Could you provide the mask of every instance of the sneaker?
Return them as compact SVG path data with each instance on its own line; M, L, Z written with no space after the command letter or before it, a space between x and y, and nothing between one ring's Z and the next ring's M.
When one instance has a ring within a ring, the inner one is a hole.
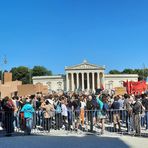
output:
M62 127L63 131L65 128L64 124Z
M2 126L1 128L0 126L0 130L3 130Z

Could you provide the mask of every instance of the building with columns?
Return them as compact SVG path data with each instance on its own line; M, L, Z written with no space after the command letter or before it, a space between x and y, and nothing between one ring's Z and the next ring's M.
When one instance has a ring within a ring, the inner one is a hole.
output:
M67 91L84 90L90 90L95 91L95 90L104 86L104 73L105 67L103 66L99 66L92 64L88 63L85 59L82 64L77 65L68 67L65 67L66 77L66 85Z
M39 83L43 83L44 85L48 85L49 91L53 90L56 91L60 90L71 91L80 91L78 90L85 91L83 90L91 91L95 92L96 89L104 88L105 89L113 89L117 87L123 87L123 81L138 81L138 75L136 74L105 74L105 66L100 66L92 64L91 64L85 60L80 64L72 66L66 66L65 69L66 76L61 75L55 76L43 76L33 77L33 84Z

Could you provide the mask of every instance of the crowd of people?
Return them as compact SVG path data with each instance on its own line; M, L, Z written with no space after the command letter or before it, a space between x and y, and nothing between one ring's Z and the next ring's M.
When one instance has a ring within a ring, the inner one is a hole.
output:
M90 126L89 130L93 132L93 127L95 126L101 129L101 134L103 134L105 130L105 122L113 122L114 127L113 127L115 131L121 132L121 124L124 123L126 124L127 132L134 132L138 135L142 134L141 133L141 125L147 129L148 129L148 96L146 93L141 95L128 95L128 94L112 96L108 94L102 92L94 94L91 94L83 92L79 93L69 92L61 92L59 93L53 92L45 96L46 95L39 94L28 96L15 96L11 98L7 97L0 100L0 119L1 127L6 130L7 135L11 135L12 132L14 132L14 129L19 129L24 130L26 134L30 134L32 128L40 127L40 129L49 132L52 127L56 130L64 129L67 130L76 130L80 129L85 131L87 126Z

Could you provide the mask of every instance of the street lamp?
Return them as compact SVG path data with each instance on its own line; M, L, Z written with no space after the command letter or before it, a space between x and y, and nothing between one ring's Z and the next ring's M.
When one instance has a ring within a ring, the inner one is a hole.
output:
M3 73L2 66L7 64L8 60L7 62L7 58L6 55L5 55L1 65L1 84L5 83L4 82L3 77Z

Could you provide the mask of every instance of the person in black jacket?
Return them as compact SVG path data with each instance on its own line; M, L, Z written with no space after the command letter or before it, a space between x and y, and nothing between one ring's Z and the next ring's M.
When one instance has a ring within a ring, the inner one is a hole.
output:
M147 94L144 94L144 98L142 100L142 104L145 108L145 119L146 123L145 121L146 125L146 129L148 129L148 98Z
M114 131L117 131L116 125L118 125L118 126L119 130L118 128L119 132L121 131L120 118L120 110L119 112L120 107L120 103L118 101L119 98L116 96L114 98L114 101L111 107L112 110L113 108L113 117L114 127Z
M93 129L93 113L94 109L92 97L93 96L89 95L86 103L87 114L88 122L90 122L90 130L92 133Z
M4 126L6 130L6 136L11 136L12 132L14 132L13 119L14 121L14 114L15 106L12 100L13 99L8 98L10 97L6 97L2 100L1 104L2 102L2 107L4 111L5 118L4 122Z
M138 95L136 96L135 97L135 101L136 101L133 105L133 117L134 129L136 133L136 135L140 136L141 134L141 122L140 124L141 119L140 121L141 118L140 113L141 115L143 106L141 102L140 101L140 96Z

